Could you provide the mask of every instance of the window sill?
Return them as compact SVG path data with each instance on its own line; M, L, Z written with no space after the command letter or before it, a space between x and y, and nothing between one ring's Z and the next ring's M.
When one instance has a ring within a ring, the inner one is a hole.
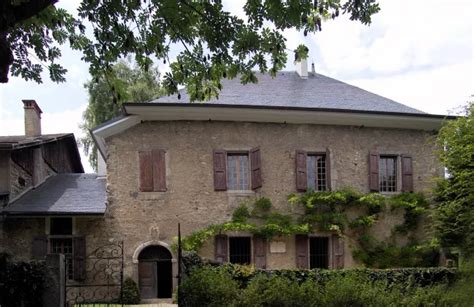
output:
M397 195L403 193L400 191L396 191L394 192L378 192L382 195L389 196Z
M227 190L227 194L230 196L252 196L256 195L256 192L252 190Z

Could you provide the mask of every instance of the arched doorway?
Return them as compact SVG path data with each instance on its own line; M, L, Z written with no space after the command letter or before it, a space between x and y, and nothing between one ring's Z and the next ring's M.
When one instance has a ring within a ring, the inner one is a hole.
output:
M172 256L169 250L162 246L154 245L147 247L141 251L138 257L138 264L139 286L142 299L163 298L172 298Z

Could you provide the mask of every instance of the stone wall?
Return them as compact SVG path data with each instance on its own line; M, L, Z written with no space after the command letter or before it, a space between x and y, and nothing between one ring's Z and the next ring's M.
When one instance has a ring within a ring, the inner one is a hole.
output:
M392 154L409 154L413 156L414 185L415 191L428 191L433 185L433 177L442 175L442 169L433 153L434 147L432 134L427 132L397 129L378 129L358 127L249 123L218 122L145 122L107 140L108 147L107 178L108 201L106 215L102 218L78 218L76 224L76 235L86 235L87 253L111 240L124 240L125 275L138 279L136 256L140 249L148 244L159 244L170 247L177 232L177 225L180 221L183 236L214 223L219 223L230 220L232 212L241 202L254 197L265 196L271 199L274 206L282 212L293 212L287 201L287 196L295 191L295 150L322 151L329 147L331 154L331 184L333 189L351 187L368 193L368 155L371 150ZM261 148L263 187L257 191L239 192L232 191L216 192L213 187L213 168L212 153L214 149L247 150L257 146ZM166 150L167 192L138 192L138 151L161 148ZM283 237L274 239L285 244L285 253L267 253L267 267L272 268L295 268L294 237ZM389 237L392 226L402 221L402 212L385 217L372 231L378 238ZM346 240L345 267L355 266L350 251L352 240ZM202 256L213 258L214 249L213 242L207 242L200 252ZM8 237L28 236L33 227L26 222L16 229L26 228L27 232L13 233ZM21 243L15 250L20 254L29 249ZM15 231L13 227L7 229Z
M183 236L211 224L229 220L232 212L243 199L264 196L271 198L275 207L283 211L292 210L286 200L288 195L295 192L295 150L322 151L329 147L331 153L331 184L334 190L350 186L364 192L368 192L368 154L372 149L381 153L413 155L414 187L416 191L426 191L433 186L433 177L442 175L442 170L433 152L433 135L427 132L397 129L379 129L355 127L219 122L145 122L107 140L109 146L108 169L108 209L101 233L106 237L120 237L124 239L127 266L136 247L154 238L170 244L177 233L177 223L181 222ZM213 186L213 172L212 153L214 149L246 150L257 146L261 148L263 187L255 192L215 192ZM167 151L167 192L138 192L138 151L162 148ZM283 260L277 260L281 255L269 256L269 264L291 266L294 242L287 238L287 254ZM388 221L379 225L377 231L378 237L390 235L391 225L401 219L390 217ZM202 254L212 258L213 246L203 249ZM348 264L352 264L352 259L346 259Z

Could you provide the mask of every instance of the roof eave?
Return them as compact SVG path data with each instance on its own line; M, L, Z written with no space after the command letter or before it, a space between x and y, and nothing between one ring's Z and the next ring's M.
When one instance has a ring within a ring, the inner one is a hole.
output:
M322 109L291 107L256 106L201 104L151 103L130 103L124 105L127 114L140 117L142 121L192 120L239 121L256 122L279 123L310 124L356 126L403 129L428 130L437 130L441 127L444 120L458 118L454 116L437 115L422 113L406 113L346 110L342 109Z

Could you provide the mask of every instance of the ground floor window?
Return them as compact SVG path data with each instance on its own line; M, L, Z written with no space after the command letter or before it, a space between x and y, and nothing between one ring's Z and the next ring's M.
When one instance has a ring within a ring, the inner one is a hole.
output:
M251 264L251 237L229 237L229 259L230 263L241 264Z
M309 241L309 245L310 267L311 269L316 268L320 268L325 269L329 268L329 237L311 237Z
M64 254L66 262L66 267L67 275L68 279L73 279L73 239L71 238L50 238L50 252L53 254Z
M74 279L73 257L74 247L73 238L73 219L70 217L52 217L49 224L50 226L49 232L50 236L49 241L49 249L50 253L57 254L64 254L66 262L66 270L68 279Z

